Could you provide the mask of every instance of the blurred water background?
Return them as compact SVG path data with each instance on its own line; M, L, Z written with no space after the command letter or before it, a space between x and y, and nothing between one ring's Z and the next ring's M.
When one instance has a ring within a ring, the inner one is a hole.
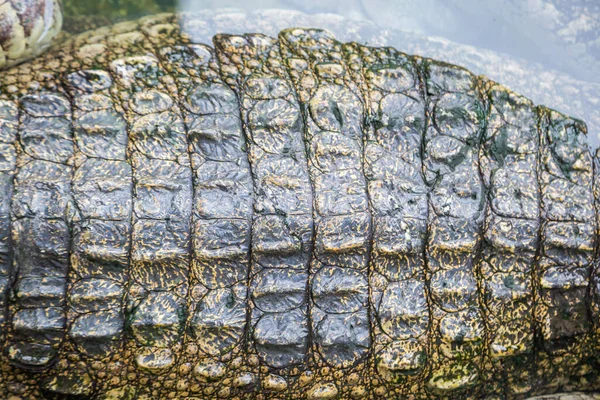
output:
M66 16L87 15L113 22L161 12L186 11L203 12L209 21L207 36L220 32L240 33L259 30L267 34L275 34L279 28L293 26L312 26L330 29L341 40L355 40L375 45L389 45L405 52L442 60L461 65L478 74L483 74L540 104L545 105L586 121L588 126L590 143L594 148L600 145L600 0L279 0L93 0L63 0Z

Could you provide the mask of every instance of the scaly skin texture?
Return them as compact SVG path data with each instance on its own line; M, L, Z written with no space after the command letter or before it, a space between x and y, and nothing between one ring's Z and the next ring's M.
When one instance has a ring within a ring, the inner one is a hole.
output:
M17 64L37 56L48 49L61 30L63 21L60 0L1 0L0 5L0 70Z
M0 392L12 399L74 398L91 399L189 399L514 398L568 391L600 390L598 322L600 309L597 261L599 186L597 178L598 157L593 158L585 142L585 124L532 102L460 67L407 55L393 49L338 42L321 29L287 29L276 38L259 35L217 35L211 44L193 42L205 29L199 16L165 14L82 33L39 59L5 71L0 77Z

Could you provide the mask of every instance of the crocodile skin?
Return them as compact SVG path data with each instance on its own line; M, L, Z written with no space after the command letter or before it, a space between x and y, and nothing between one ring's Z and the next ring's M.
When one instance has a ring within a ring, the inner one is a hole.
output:
M61 30L63 19L60 0L3 0L0 4L0 69L7 68L39 55L48 49Z
M518 398L568 391L600 390L599 338L600 290L597 256L600 159L585 144L585 124L531 102L501 86L459 67L382 48L336 41L328 32L315 29L286 29L279 36L219 34L208 44L196 40L206 29L200 16L163 14L82 33L41 58L3 72L0 78L0 389L10 400L55 398L108 399L189 399Z

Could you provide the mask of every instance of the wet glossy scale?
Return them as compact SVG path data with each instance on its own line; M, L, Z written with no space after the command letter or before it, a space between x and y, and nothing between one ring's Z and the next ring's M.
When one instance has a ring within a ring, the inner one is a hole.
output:
M0 78L0 186L0 274L3 313L0 391L19 398L70 397L107 399L194 398L392 398L412 395L416 398L513 398L571 390L599 390L598 335L599 298L596 267L598 186L583 123L532 103L507 89L456 66L406 55L394 49L339 42L322 30L287 29L276 38L259 35L216 35L213 44L195 43L190 32L203 27L195 16L164 14L76 35L56 52L4 72Z

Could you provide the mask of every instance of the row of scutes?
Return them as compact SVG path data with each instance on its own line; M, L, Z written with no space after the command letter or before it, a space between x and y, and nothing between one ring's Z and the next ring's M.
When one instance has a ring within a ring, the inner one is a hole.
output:
M75 38L56 61L50 54L43 88L21 90L27 83L11 79L27 70L10 70L4 78L0 122L0 184L6 194L0 197L0 275L4 355L15 367L5 366L0 388L16 395L40 396L39 391L100 398L243 397L261 391L267 396L306 396L312 399L401 396L411 392L434 396L518 396L553 390L555 382L589 390L598 387L594 318L598 318L595 287L590 283L598 239L592 185L592 159L583 142L584 126L454 66L407 56L392 49L339 43L323 30L287 29L276 39L260 35L218 35L214 47L192 43L171 14L119 25ZM39 370L21 379L22 368Z

